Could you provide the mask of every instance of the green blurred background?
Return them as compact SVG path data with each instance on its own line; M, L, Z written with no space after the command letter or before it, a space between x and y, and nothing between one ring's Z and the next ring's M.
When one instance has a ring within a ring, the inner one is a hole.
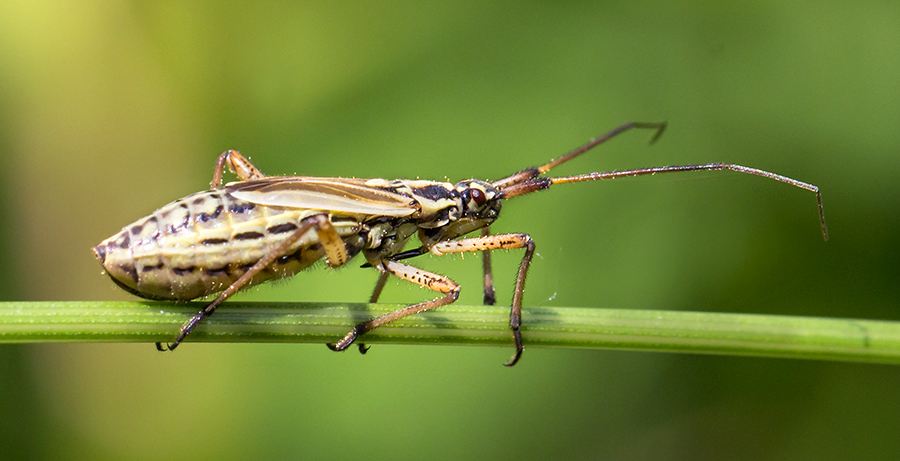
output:
M765 179L719 172L659 176L566 186L508 202L495 232L529 232L539 245L524 302L528 305L670 309L900 320L897 298L900 152L900 3L893 1L824 2L757 2L738 6L714 2L395 2L334 4L330 2L8 2L0 5L0 197L0 300L132 300L105 277L88 249L125 225L174 199L207 187L216 154L238 148L268 174L445 179L494 179L554 157L625 121L669 121L669 132L651 148L648 133L631 133L558 170L559 174L662 165L727 161L770 170L821 186L832 240L822 243L813 194ZM10 458L135 459L359 458L680 459L888 459L900 452L900 368L891 366L611 351L530 349L513 370L502 367L512 348L377 346L367 355L331 353L322 345L187 344L172 354L157 354L150 344L131 345L28 345L0 347L0 450ZM365 302L377 276L352 264L338 272L320 269L239 295L244 300ZM478 257L420 258L415 264L450 276L464 285L460 303L480 304ZM500 303L509 304L519 251L495 256ZM407 283L390 282L383 302L415 302L432 295Z

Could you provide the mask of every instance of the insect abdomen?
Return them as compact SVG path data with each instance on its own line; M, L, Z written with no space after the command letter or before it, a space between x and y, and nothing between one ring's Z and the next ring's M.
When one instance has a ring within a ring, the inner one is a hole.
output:
M296 230L299 220L315 212L309 210L269 207L237 200L223 189L197 193L176 201L135 222L94 248L94 252L112 279L123 288L136 295L152 299L188 300L222 291L242 275L270 250ZM324 256L314 232L310 232L295 243L288 252L254 277L250 284L293 275ZM363 246L356 235L359 224L345 219L334 226L354 255Z

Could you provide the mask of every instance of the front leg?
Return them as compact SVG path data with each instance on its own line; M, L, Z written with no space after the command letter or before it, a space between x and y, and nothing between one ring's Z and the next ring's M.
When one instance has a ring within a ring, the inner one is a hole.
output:
M522 317L521 308L526 276L535 248L534 242L528 234L509 234L487 235L483 233L481 237L441 242L431 247L431 253L438 255L454 253L482 251L486 254L489 250L526 248L517 276L515 289L512 302L509 325L513 332L516 349L515 355L504 365L509 366L515 365L520 358L524 350L524 346L521 337L520 329Z

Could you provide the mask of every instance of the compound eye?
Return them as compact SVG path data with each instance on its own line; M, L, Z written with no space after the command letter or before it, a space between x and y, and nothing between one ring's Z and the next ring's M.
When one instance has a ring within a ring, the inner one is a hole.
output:
M471 199L479 206L485 203L487 199L483 191L479 189L473 188L471 191Z

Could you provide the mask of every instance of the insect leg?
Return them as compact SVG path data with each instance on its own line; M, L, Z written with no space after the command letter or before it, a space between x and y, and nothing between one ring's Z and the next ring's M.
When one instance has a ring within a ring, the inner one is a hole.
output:
M224 170L226 166L231 171L235 173L241 181L264 178L266 176L258 170L251 162L237 151L232 149L226 151L219 155L216 161L213 178L211 182L211 188L215 189L222 186Z
M390 274L386 272L381 272L378 280L368 303L376 303L378 300L383 289Z
M335 351L342 351L349 347L360 335L398 319L414 314L429 310L452 303L457 300L460 288L458 284L446 277L391 260L384 260L374 265L378 270L430 289L444 294L444 296L403 308L357 325L343 338L335 344L326 344L329 348Z
M484 296L483 300L485 305L494 305L496 301L495 291L492 273L492 267L490 250L482 250L483 266L483 278ZM484 227L481 232L481 237L486 237L490 235L490 231L489 227Z
M527 272L536 246L528 234L498 234L458 240L440 242L431 247L431 253L438 255L464 252L485 251L499 249L509 249L526 248L517 276L510 314L510 324L515 340L516 352L510 361L504 365L513 366L521 357L524 347L519 329L521 324L522 315L521 313L522 299Z
M386 272L381 272L378 280L371 296L370 295L369 303L376 303L378 300L383 289L390 274ZM359 353L364 354L368 351L369 347L362 343L358 343ZM364 265L364 267L371 267L370 263L369 265Z
M287 239L280 243L252 266L238 279L222 292L219 296L182 326L179 334L173 343L167 344L165 348L161 343L155 343L159 351L174 350L195 328L202 320L212 314L219 305L251 281L253 277L280 257L286 254L292 245L309 231L314 229L327 256L329 265L337 267L345 263L347 259L346 248L331 224L326 214L318 214L302 219L297 228Z

